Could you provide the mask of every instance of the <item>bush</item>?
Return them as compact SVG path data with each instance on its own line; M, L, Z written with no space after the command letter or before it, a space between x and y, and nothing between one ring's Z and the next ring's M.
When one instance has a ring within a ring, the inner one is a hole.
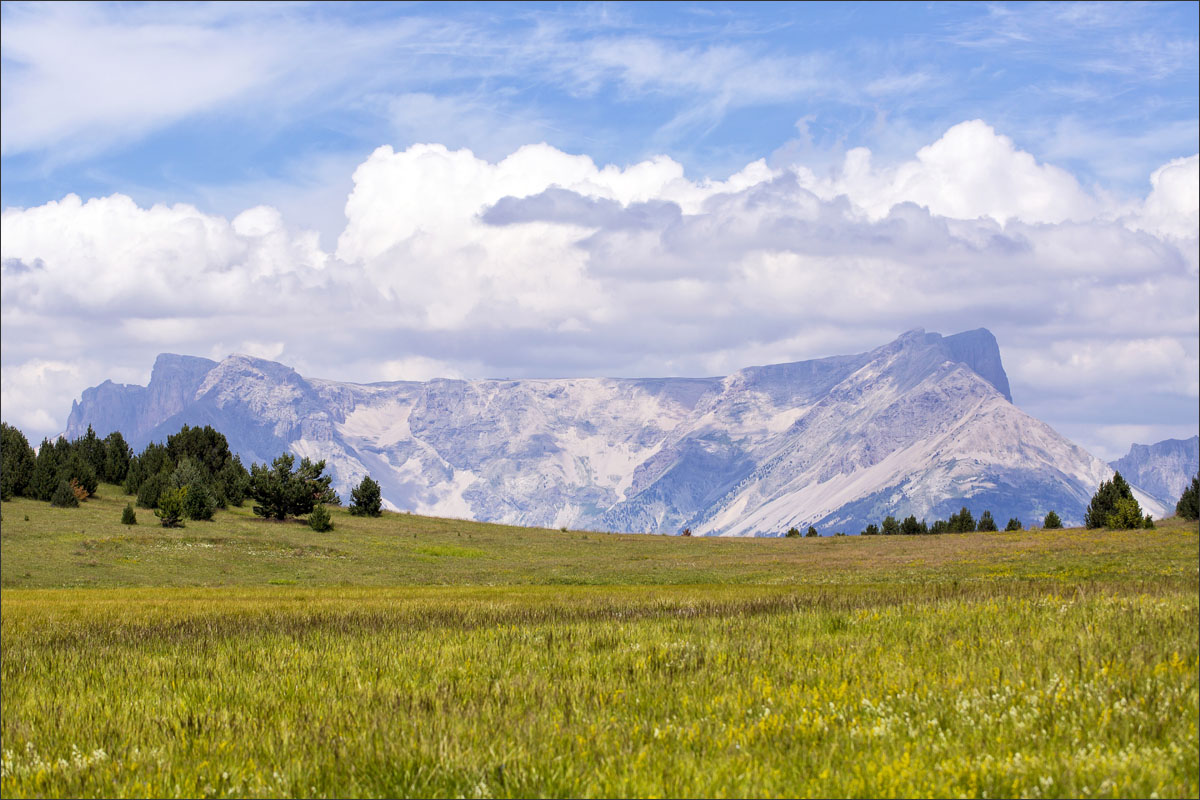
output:
M66 479L60 480L57 488L52 495L50 499L50 504L55 507L68 508L74 508L79 506L79 499Z
M793 526L786 531L785 537L790 538L797 538L801 536L799 529Z
M1176 506L1176 514L1180 517L1193 521L1200 519L1200 474L1196 474L1190 485L1182 494Z
M1043 523L1043 529L1063 529L1063 523L1055 511L1051 510L1046 516Z
M179 488L169 488L163 490L158 498L158 507L154 514L160 519L163 528L184 527L182 520L184 516L184 509L187 490Z
M680 536L685 537L690 537L693 535L690 527L686 527L681 531Z
M1023 526L1020 520L1016 518L1010 518L1005 529L1006 532L1014 532L1023 530Z
M1137 509L1136 514L1139 523L1133 527L1140 527L1142 515L1129 485L1117 471L1112 480L1102 482L1090 502L1085 515L1085 526L1090 529L1114 526L1109 523L1109 518L1117 515L1119 502L1123 500L1132 502ZM1133 514L1127 503L1120 521L1124 521Z
M813 526L810 526L805 534L805 537L815 537L819 536L817 529Z
M382 515L382 502L380 485L368 475L364 477L360 484L351 491L352 501L349 510L352 515L378 517Z
M1156 527L1154 522L1150 514L1146 514L1144 518L1142 527L1148 530L1152 530Z
M71 478L69 482L69 486L79 502L84 502L88 498L89 493L75 478Z
M324 504L317 504L308 517L308 525L313 531L320 532L325 532L333 529L330 513Z
M135 512L132 503L127 503L122 513L121 519L121 523L127 525L136 525L137 521Z

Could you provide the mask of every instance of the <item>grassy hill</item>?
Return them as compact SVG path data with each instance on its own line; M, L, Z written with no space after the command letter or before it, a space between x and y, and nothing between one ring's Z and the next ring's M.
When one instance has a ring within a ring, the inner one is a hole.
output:
M265 522L240 508L170 531L141 509L136 527L119 524L126 497L108 485L78 510L21 500L3 503L0 539L3 796L563 796L661 795L684 796L1197 796L1200 589L1197 526L1169 520L1154 531L1040 531L917 537L727 540L534 530L395 514L367 520L334 511L335 531L319 535L301 524Z

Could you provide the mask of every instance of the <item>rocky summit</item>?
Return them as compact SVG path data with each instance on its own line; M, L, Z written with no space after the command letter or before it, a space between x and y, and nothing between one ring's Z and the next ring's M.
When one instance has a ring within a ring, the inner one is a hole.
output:
M1013 405L996 338L984 328L946 337L916 329L868 353L741 369L727 377L635 379L453 380L359 384L307 378L279 363L236 354L222 361L163 354L157 359L148 387L105 384L86 390L71 411L66 435L121 430L136 449L189 425L211 425L224 433L245 462L267 462L283 451L325 460L342 497L367 473L380 482L388 506L428 514L527 525L637 532L778 536L792 526L853 533L889 514L934 520L966 506L977 515L988 508L1001 523L1014 516L1031 525L1053 508L1068 524L1081 522L1087 501L1113 469ZM1163 505L1142 494L1145 510L1161 516Z

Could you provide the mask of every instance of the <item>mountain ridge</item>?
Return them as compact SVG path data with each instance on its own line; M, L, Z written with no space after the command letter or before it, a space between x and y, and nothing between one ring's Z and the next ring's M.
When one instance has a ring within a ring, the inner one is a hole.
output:
M245 461L268 461L282 451L326 460L341 495L368 473L379 481L390 506L425 513L528 525L589 527L618 531L675 532L687 527L699 534L776 535L796 524L853 532L887 514L935 517L988 498L992 512L1033 522L1053 507L1066 521L1080 519L1088 498L1112 469L1014 406L997 341L983 328L946 337L917 328L867 353L744 368L719 378L443 379L362 384L303 377L286 365L239 354L218 362L166 354L158 358L148 387L104 385L87 390L72 410L66 433L78 436L90 423L100 435L132 420L127 437L136 449L187 424L210 424L222 431Z

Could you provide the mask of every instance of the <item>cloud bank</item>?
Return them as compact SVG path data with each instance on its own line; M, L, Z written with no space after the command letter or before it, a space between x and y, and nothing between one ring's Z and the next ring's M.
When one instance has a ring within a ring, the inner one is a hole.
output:
M5 419L38 437L60 431L73 398L102 379L145 382L155 354L170 351L215 357L241 351L281 360L312 376L360 380L503 376L722 374L742 366L860 351L916 326L945 333L986 325L1001 342L1017 402L1104 456L1125 450L1117 431L1195 428L1198 362L1198 156L1176 159L1153 172L1144 201L1120 205L1053 165L1042 163L980 120L958 123L905 161L877 166L866 149L850 150L838 171L818 176L810 167L753 162L724 181L688 180L683 165L664 156L617 168L543 144L524 146L497 162L435 144L379 148L355 169L344 229L331 251L322 250L315 233L293 229L276 209L259 205L230 219L183 204L143 208L121 194L85 200L73 195L40 206L5 210L2 219L3 402Z

